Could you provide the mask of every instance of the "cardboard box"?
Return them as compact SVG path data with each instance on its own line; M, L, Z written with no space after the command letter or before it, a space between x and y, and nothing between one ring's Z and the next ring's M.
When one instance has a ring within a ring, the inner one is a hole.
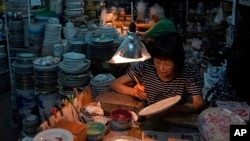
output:
M74 141L82 141L86 140L87 130L86 125L81 123L73 122L62 119L62 120L59 121L52 126L52 128L60 128L65 129L69 131L73 134L74 138Z

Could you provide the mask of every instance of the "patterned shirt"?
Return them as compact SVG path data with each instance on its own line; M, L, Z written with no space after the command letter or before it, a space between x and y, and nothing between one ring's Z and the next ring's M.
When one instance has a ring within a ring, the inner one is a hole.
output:
M202 87L201 86L200 73L198 67L186 62L183 65L182 70L178 76L174 79L170 81L166 82L162 81L158 76L154 67L153 68L152 60L148 60L138 64L133 67L133 70L139 78L142 84L144 85L146 94L147 94L149 102L149 105L159 101L176 95L180 95L182 97L179 103L185 103L187 100L188 96L200 95ZM131 72L128 72L127 75L128 75L133 79Z

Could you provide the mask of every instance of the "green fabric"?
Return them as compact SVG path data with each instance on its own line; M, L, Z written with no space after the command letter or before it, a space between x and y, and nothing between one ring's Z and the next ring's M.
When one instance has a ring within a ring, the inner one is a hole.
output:
M153 26L153 27L146 31L146 35L150 37L151 38L157 38L158 36L168 32L175 32L176 30L174 23L166 18L164 18L162 19Z

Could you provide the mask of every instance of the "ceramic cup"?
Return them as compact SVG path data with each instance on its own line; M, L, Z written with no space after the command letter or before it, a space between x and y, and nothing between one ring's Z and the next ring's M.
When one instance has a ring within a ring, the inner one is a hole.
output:
M59 44L54 44L53 47L53 55L56 57L60 57L58 58L62 57L62 56L64 52L63 44L57 43Z

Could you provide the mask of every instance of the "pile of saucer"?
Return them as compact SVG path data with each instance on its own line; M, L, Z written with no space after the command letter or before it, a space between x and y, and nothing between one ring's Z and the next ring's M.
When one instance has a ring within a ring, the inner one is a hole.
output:
M34 137L38 132L38 128L40 125L39 119L37 115L31 114L24 118L23 120L23 134L30 137Z
M40 57L36 59L33 61L33 65L35 80L35 88L37 93L50 93L56 91L55 85L57 85L58 73L57 75L58 68L58 64L60 61L60 59L56 57L48 56L44 56L46 57Z
M110 90L109 85L115 78L112 74L108 73L110 74L99 74L93 77L93 79L91 81L92 94L92 98L96 98L101 92L109 91Z
M58 82L64 87L76 87L85 86L89 84L90 80L91 73L90 68L90 62L92 62L88 59L87 59L85 55L81 53L69 52L64 54L63 55L63 59L58 65L60 71L58 71Z
M61 70L66 73L71 74L80 74L88 72L90 67L90 61L91 60L87 59L85 55L81 53L70 52L68 53L63 54L63 59L58 65L60 69Z
M23 52L24 53L19 53L16 55L16 59L12 62L12 68L14 75L15 84L16 88L23 90L34 89L34 81L33 77L34 75L32 62L35 58L36 60L37 55L33 53Z

